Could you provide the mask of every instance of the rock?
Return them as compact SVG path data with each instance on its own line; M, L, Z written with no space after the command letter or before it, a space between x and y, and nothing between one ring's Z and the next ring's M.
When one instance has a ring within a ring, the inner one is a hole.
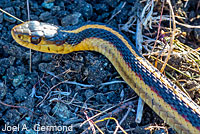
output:
M120 0L106 0L106 2L105 0L106 4L110 5L112 8L118 7L117 6L117 5Z
M0 63L1 67L7 68L12 65L13 65L13 63L15 59L13 56L14 59L10 58L4 58L0 59Z
M107 99L103 93L98 93L95 98L96 98L97 102L99 103L106 104L107 103Z
M70 25L75 25L79 23L79 18L81 17L81 13L75 12L75 13L68 15L63 18L62 17L61 23L63 27Z
M95 10L100 13L104 12L108 12L109 10L109 6L108 5L103 3L104 4L95 4L94 7Z
M18 86L22 83L24 82L25 75L23 74L21 75L17 75L19 76L14 77L13 82L14 83L12 83L14 87Z
M107 101L108 99L110 103L118 103L116 102L120 101L120 97L118 96L117 95L114 91L110 91L112 92L107 93Z
M28 94L25 88L18 88L14 93L14 98L19 102L23 101L23 100L27 99L28 95Z
M85 92L85 96L87 100L88 99L94 95L94 91L89 89L90 90L86 90Z
M4 13L0 12L0 23L4 22L3 21L3 14Z
M0 82L0 100L3 99L6 94L7 90L7 86L2 82Z
M0 66L0 75L4 75L4 72L5 74L6 69Z
M7 110L5 114L2 118L4 121L5 122L7 123L5 124L10 124L8 125L13 126L18 125L16 123L21 120L20 113L15 109L9 109L11 110Z
M82 0L81 1L80 0L76 9L73 11L77 11L80 12L83 16L83 17L87 19L91 18L93 13L93 9L92 5Z
M42 61L48 62L52 61L53 57L52 59L52 54L46 53L42 53Z
M57 13L61 10L60 6L53 6L51 10L51 11L53 15Z
M51 3L43 2L42 4L42 8L43 7L47 9L49 9L53 8L54 4L55 3Z
M20 7L15 7L15 9L16 17L21 18L21 11Z
M46 12L41 13L39 17L40 20L45 21L51 18L52 18L52 16L50 12L46 11Z
M39 63L40 62L41 62L42 53L38 53L33 55L32 56L32 64L34 64L34 65Z
M4 19L9 22L11 23L15 23L16 21L17 20L5 14L4 15ZM5 8L4 10L11 14L15 16L15 11L13 7L7 7L9 8Z
M97 60L93 63L96 63L92 66L90 66L85 70L84 75L85 75L87 76L87 80L89 84L95 85L99 85L99 84L103 83L104 80L106 80L106 76L110 75L109 74L108 71L104 70L104 68L101 62Z
M57 103L52 110L52 111L59 119L60 120L65 121L68 120L71 116L72 118L72 113L71 112L65 104L61 103Z
M55 70L55 65L54 65L51 63L40 63L39 66L39 70L43 72L51 72Z
M33 2L29 5L32 5L30 6L31 10L36 11L37 11L39 7L37 2Z
M33 20L38 20L40 18L38 16L34 15L30 15L30 19Z

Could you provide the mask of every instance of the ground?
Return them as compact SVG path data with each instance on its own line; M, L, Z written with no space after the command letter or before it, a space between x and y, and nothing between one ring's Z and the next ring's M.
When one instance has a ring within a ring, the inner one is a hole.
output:
M88 118L100 113L92 122L109 116L110 114L120 122L123 129L128 133L169 133L176 133L145 104L142 120L140 124L135 123L136 112L138 97L130 87L125 83L109 61L104 56L94 52L78 52L65 55L48 54L34 51L31 52L31 70L30 67L30 50L23 47L16 43L11 36L10 32L13 26L22 23L13 18L0 12L0 102L0 131L6 124L12 126L20 125L20 129L25 124L29 130L20 132L14 131L4 132L0 132L0 134L9 133L17 133L36 134L33 128L36 123L42 126L73 126L73 131L68 133L93 133L88 123L86 123L80 128L80 124L84 122ZM65 27L66 26L80 24L87 21L103 22L121 30L135 44L136 37L133 33L123 30L122 26L128 22L132 16L139 17L147 1L123 0L104 0L100 1L96 0L91 1L87 0L48 0L40 1L30 0L30 19L46 22ZM194 79L189 79L185 74L192 76L198 76L199 72L194 63L194 68L187 68L192 64L188 64L184 56L172 56L169 60L168 64L184 73L178 72L168 66L165 71L171 74L166 76L183 80L179 84L186 89L194 89L188 93L199 105L199 96L198 92L199 76ZM200 25L199 17L200 11L200 2L195 0L190 0L187 2L179 0L172 0L172 4L174 11L177 16L185 17L187 19L177 18L178 21L190 25ZM24 21L28 20L26 4L26 0L0 0L0 8L1 8ZM200 38L200 30L197 28L192 29L177 24L177 28L183 33L187 33L183 36L176 36L177 40L186 45L185 49L189 49L190 46L192 50L199 48ZM117 123L113 120L98 123L99 128L105 133L113 133ZM152 23L153 29L144 29L143 32L145 36L156 39L158 23ZM153 11L158 16L161 14L162 2L156 0ZM147 44L144 42L142 52L153 64L155 59L150 58L146 55L149 49L145 49ZM161 29L167 33L166 27L169 27L169 22L162 20ZM162 15L169 15L169 7L166 2ZM129 30L136 32L136 21ZM106 82L116 82L103 86ZM39 133L53 133L51 132L44 132L40 131ZM157 68L161 68L160 62ZM159 46L154 50L159 50ZM196 56L198 56L198 52L195 52ZM182 68L183 64L186 68ZM166 34L164 36L171 36Z

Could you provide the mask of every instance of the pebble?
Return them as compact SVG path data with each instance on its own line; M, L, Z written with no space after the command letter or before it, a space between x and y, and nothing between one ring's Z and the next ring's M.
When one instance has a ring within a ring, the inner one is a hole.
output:
M7 7L11 6L11 3L13 3L9 0L0 0L1 9L3 7Z
M51 63L40 63L39 66L39 70L43 72L51 72L55 70L55 65L54 65Z
M118 3L120 0L107 0L104 2L113 8L116 7Z
M63 18L62 17L61 23L63 27L70 25L75 25L79 23L79 18L81 17L81 13L75 12L75 13L68 15Z
M27 100L28 94L25 88L18 88L14 93L14 97L17 102L20 102L25 100L26 98Z
M41 62L42 53L37 53L39 54L32 55L32 64L39 64L37 63Z
M65 104L61 103L57 103L52 110L52 111L59 119L60 120L65 121L69 119L71 117L72 117L73 114L72 113Z
M30 15L30 19L33 20L39 20L39 17L35 15Z
M89 89L85 91L85 95L86 99L90 99L88 98L93 97L94 93L94 91Z
M17 20L5 14L4 15L4 19L9 22L11 23L15 23L16 21ZM13 7L7 7L9 8L5 8L4 10L11 14L15 16L15 11Z
M14 87L16 87L20 85L20 84L24 82L25 76L23 73L22 75L20 75L16 76L13 80L13 83L12 83Z
M109 10L109 6L108 5L103 3L104 4L95 4L94 7L95 10L100 13L104 12L108 12Z
M43 2L42 5L43 8L50 9L54 6L54 3L49 3Z
M53 54L46 53L42 53L42 61L48 62L52 61L52 56Z
M106 104L107 100L106 96L102 93L97 93L96 97L95 97L97 102L99 103Z
M52 14L54 15L60 11L61 10L60 6L53 6L51 10Z
M3 76L6 70L6 69L0 66L0 75L2 75Z
M123 85L124 84L117 83L116 84L112 84L108 86L110 87L108 89L111 91L119 91L119 90L124 88Z
M2 100L6 94L7 92L7 86L2 82L0 82L0 100Z
M9 58L4 58L0 59L0 63L1 67L7 68L12 65L13 65L14 61L12 61L16 58L12 59L11 57Z
M80 1L79 2L79 3L76 9L77 10L73 10L76 11L80 12L83 16L83 17L87 19L91 18L93 13L93 9L92 5L82 0Z
M8 110L7 110L5 114L1 119L5 120L3 121L5 122L11 126L15 126L17 122L19 122L21 120L20 113L16 110L18 109L10 109Z
M118 103L116 102L120 101L120 97L116 95L117 94L113 91L109 92L107 94L107 100L111 103Z
M39 7L37 2L32 2L30 5L31 10L36 11L37 11Z
M3 14L4 13L0 12L0 23L4 22L3 21Z
M39 17L40 20L45 21L51 18L52 18L52 16L50 12L46 11L46 12L41 13Z
M21 11L20 7L15 7L15 9L16 17L21 18Z
M105 70L104 70L103 66L100 61L97 60L93 63L96 63L92 66L90 66L85 70L84 74L87 75L87 79L88 83L94 85L98 85L102 83L106 80L106 76L110 75L109 74L109 72Z

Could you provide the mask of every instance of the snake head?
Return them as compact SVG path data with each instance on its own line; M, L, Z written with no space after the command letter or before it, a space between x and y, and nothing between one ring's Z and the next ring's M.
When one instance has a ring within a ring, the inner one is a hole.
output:
M64 49L63 46L64 42L60 41L58 37L58 31L59 27L51 24L35 21L27 21L12 28L11 33L16 42L25 47L30 48L34 50L39 51L50 53L60 53L58 52Z

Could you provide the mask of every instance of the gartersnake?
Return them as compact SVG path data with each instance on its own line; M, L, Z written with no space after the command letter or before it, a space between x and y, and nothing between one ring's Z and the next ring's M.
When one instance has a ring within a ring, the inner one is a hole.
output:
M174 84L162 74L153 66L139 53L131 42L124 34L117 30L105 24L99 23L86 23L78 26L60 27L50 24L40 22L36 21L30 21L18 25L13 28L11 32L14 39L21 45L28 48L43 52L50 53L66 54L75 51L83 51L87 50L92 51L96 51L104 55L109 59L121 76L136 93L167 123L179 133L183 133L196 134L200 133L200 107L194 102Z

